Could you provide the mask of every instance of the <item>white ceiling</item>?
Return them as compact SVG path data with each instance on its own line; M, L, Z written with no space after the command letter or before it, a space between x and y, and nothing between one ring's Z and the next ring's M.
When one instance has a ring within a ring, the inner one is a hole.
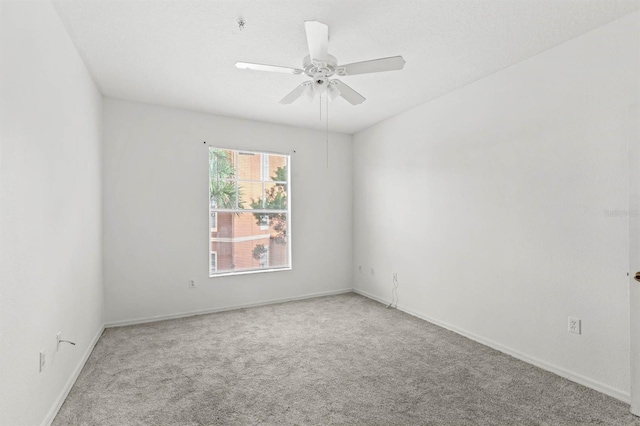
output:
M291 105L282 105L277 102L303 80L306 76L240 70L233 67L236 60L301 68L307 48L303 21L317 20L329 25L329 51L341 64L402 54L406 61L405 70L373 74L349 76L340 78L368 99L361 105L353 106L340 98L330 103L329 126L334 131L353 133L543 51L638 9L639 0L434 0L410 1L292 0L286 1L146 0L52 0L103 94L112 97L308 128L324 129L326 123L319 120L319 103L300 99ZM241 32L236 21L240 16L247 22Z

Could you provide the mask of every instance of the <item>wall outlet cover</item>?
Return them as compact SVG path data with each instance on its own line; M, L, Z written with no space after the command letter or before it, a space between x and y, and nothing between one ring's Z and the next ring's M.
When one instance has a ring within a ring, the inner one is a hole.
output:
M573 317L569 317L568 320L568 331L572 333L579 334L581 334L581 320L578 318Z

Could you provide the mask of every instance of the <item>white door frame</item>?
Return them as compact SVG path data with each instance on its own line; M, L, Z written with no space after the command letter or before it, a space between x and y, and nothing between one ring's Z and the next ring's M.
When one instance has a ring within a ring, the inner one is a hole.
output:
M640 271L640 104L633 104L628 107L627 114L627 136L629 161L628 166L629 212L628 210L629 224L629 299L630 321L630 397L631 413L640 416L640 283L634 279L635 274Z

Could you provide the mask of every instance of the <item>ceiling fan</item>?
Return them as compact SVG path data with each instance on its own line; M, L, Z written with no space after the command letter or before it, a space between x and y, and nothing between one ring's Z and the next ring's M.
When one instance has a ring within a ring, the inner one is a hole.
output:
M365 101L365 98L349 86L337 79L329 79L333 76L345 76L386 71L401 70L404 66L405 62L402 56L383 58L342 65L337 65L337 59L328 53L328 26L317 21L305 21L305 27L307 42L310 54L303 59L303 69L287 67L243 62L238 62L234 65L240 69L285 73L297 75L302 74L309 76L311 80L303 82L281 100L280 104L290 104L304 94L311 100L316 93L321 94L326 92L332 100L340 96L352 104L357 105Z

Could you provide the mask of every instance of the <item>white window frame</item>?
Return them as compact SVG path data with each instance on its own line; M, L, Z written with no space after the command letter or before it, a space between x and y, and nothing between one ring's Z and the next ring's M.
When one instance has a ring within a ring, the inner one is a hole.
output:
M269 154L267 153L262 153L260 154L261 158L261 180L263 181L267 181L271 178L269 175Z
M287 257L289 261L287 266L261 268L248 270L232 271L212 274L210 269L209 278L237 275L272 272L285 271L292 270L291 207L292 203L291 190L291 155L287 153L267 151L257 151L243 150L235 148L228 148L207 144L207 149L216 149L232 151L234 156L233 160L235 181L238 182L261 182L263 195L266 183L281 183L286 185L287 191L287 210L249 209L238 209L238 195L236 198L236 209L216 209L216 220L218 212L225 212L254 214L282 213L286 214L287 220ZM261 173L261 181L249 180L238 180L238 155L260 154ZM266 176L266 180L263 180L268 172L268 155L282 156L286 158L287 176L287 181L273 181L270 176ZM217 252L211 250L211 241L219 241L215 238L209 238L209 253L216 253L216 271L217 269ZM260 230L268 230L269 226L260 225ZM236 195L238 194L239 185L236 185ZM210 204L209 209L210 214L213 207ZM269 257L267 251L267 264ZM244 239L240 236L237 240ZM234 237L231 242L236 242ZM260 235L255 237L264 237ZM266 156L266 163L264 159Z

